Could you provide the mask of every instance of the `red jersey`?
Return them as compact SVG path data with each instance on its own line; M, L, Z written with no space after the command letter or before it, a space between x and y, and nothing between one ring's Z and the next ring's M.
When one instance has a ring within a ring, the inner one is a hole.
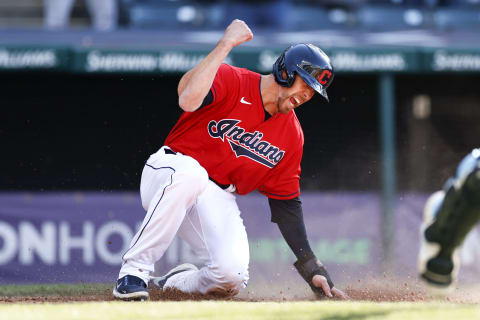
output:
M299 196L300 163L302 158L304 138L300 124L293 110L286 114L278 113L265 120L266 116L260 90L261 75L245 69L222 64L218 70L211 88L213 99L211 103L193 112L184 112L166 139L165 144L174 150L193 157L205 168L212 179L221 184L235 184L238 194L246 194L256 189L268 197L276 199L291 199Z

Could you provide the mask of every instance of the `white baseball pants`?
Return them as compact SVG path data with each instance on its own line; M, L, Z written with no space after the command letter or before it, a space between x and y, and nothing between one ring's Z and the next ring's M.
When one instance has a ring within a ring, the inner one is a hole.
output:
M118 21L118 5L117 0L86 0L88 8L93 23L93 27L97 30L104 31L110 31L116 29ZM69 25L70 16L75 0L45 0L45 20L44 24L47 29L55 30L62 29L67 29Z
M119 278L128 274L138 276L148 283L150 273L154 271L154 263L161 258L177 234L190 245L193 251L204 264L200 270L182 273L172 277L167 283L166 287L173 287L184 292L205 294L214 292L233 295L246 285L248 278L249 251L247 235L233 194L222 189L209 179L206 170L194 159L186 155L165 153L164 146L158 152L150 156L143 170L140 189L142 204L147 213L140 229L133 238L130 247L124 255Z

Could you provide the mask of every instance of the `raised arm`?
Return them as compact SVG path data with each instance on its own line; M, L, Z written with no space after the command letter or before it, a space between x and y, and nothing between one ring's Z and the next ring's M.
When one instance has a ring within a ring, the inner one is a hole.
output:
M177 89L179 97L179 106L185 111L191 112L196 110L202 103L209 91L211 87L217 71L221 64L228 55L231 50L242 43L252 39L253 35L250 29L243 21L236 19L227 27L223 36L214 49L195 67L183 75L178 85Z

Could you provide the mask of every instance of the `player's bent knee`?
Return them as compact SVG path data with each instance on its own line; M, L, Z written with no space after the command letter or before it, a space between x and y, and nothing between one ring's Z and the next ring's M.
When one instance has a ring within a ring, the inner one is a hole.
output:
M217 285L226 290L235 290L237 291L246 286L246 282L248 281L248 269L237 266L230 266L224 265L224 266L213 268L210 270L215 282L217 283Z

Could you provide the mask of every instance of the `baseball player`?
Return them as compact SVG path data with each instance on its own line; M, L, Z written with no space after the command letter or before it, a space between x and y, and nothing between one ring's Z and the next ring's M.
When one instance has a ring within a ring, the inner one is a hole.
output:
M277 223L283 236L298 259L294 265L316 294L323 296L345 298L345 294L334 285L325 268L315 256L308 243L299 196L300 163L302 156L304 137L294 109L311 99L316 91L328 100L326 89L333 80L333 69L326 54L311 44L300 44L288 47L274 64L272 74L264 75L222 63L232 48L252 39L252 32L243 21L235 20L227 27L223 36L214 49L198 65L183 76L178 84L179 106L185 111L167 137L163 146L147 160L142 175L140 188L142 204L147 213L141 227L123 257L123 262L113 294L116 298L127 300L148 298L147 286L156 261L161 258L176 234L186 241L204 264L200 269L190 264L183 264L170 271L163 277L153 278L153 284L164 289L174 289L187 293L234 295L247 285L248 278L249 249L246 231L234 195L242 195L257 190L268 198L273 222Z
M448 293L455 282L458 274L459 264L458 249L468 233L480 219L480 149L475 149L459 163L455 177L448 179L442 191L438 191L430 196L426 203L424 210L424 221L421 228L421 245L418 260L418 267L420 276L424 280L439 293Z

